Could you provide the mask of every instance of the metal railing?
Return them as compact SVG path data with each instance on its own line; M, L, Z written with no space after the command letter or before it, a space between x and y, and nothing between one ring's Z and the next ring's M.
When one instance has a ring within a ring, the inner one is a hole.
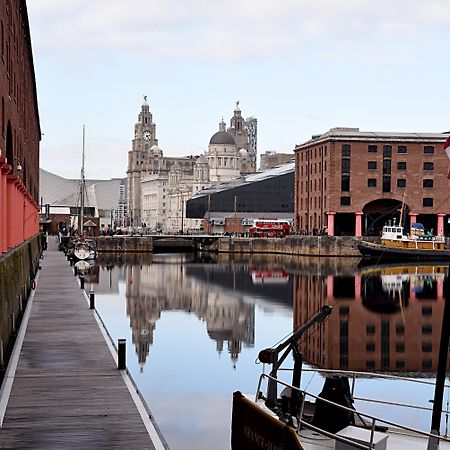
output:
M289 384L264 373L260 375L255 398L255 404L260 397L261 391L261 385L264 379L273 381L296 392L301 395L301 402L297 419L298 419L297 434L299 433L302 425L330 438L350 444L356 448L367 449L372 449L374 444L374 434L377 427L377 423L389 426L430 439L441 441L450 442L450 438L433 434L391 421L341 405L296 387ZM317 400L351 413L355 414L360 418L364 418L371 422L370 427L365 428L371 430L370 435L370 440L368 445L360 444L352 440L347 439L337 434L331 433L315 426L306 421L302 418L305 402L307 397ZM404 405L400 403L395 404L391 403L401 407L415 407L412 405ZM346 373L342 371L323 370L323 372ZM394 377L392 378L411 380L408 378ZM369 399L363 399L366 401L373 401ZM434 383L425 383L429 385ZM354 372L355 375L359 372ZM373 402L377 402L375 399Z

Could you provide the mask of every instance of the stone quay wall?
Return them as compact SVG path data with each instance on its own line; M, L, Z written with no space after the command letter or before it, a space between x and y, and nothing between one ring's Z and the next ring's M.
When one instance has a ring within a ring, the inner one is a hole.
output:
M283 239L271 238L251 238L229 237L221 237L214 244L202 249L209 251L231 253L279 254L304 256L337 257L360 257L361 255L357 248L359 239L347 236L289 236Z
M0 382L12 349L12 346L28 299L39 264L39 258L42 252L41 235L36 235L12 250L0 256Z
M113 236L102 236L96 237L96 245L98 253L108 252L121 253L126 253L130 252L139 253L148 253L153 251L153 239L149 236L127 236L115 235Z

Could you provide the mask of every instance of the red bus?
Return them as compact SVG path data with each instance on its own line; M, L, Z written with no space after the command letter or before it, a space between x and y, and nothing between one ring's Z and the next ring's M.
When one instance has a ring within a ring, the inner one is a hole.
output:
M253 223L249 230L250 237L275 237L282 238L291 233L291 222L287 220L279 219L270 220L268 219L256 219Z

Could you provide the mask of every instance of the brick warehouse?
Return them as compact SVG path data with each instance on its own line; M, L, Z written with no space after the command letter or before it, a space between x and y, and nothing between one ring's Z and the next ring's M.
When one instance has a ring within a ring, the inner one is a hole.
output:
M448 169L448 160L442 147L449 134L423 133L362 132L357 128L334 128L321 135L316 136L295 148L296 173L295 182L295 224L297 231L309 233L326 228L329 235L377 235L387 220L395 217L398 221L403 204L403 223L407 229L412 222L420 222L440 235L450 235L449 215L450 211Z
M0 8L0 95L1 99L0 116L0 255L39 232L38 200L39 192L39 145L41 137L34 69L27 9L25 0L5 0Z

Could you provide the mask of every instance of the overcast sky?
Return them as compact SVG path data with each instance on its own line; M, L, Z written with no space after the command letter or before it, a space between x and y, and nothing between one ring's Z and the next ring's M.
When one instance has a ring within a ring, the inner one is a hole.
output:
M308 0L230 0L226 2L207 0L32 0L28 1L42 132L41 167L64 177L78 177L81 163L82 125L86 124L86 177L91 178L124 177L135 124L145 94L157 128L157 137L165 156L182 156L204 152L222 117L228 125L237 99L244 116L258 117L258 151L291 152L295 145L336 126L358 127L365 131L440 132L450 130L448 107L450 100L450 2L446 0Z

